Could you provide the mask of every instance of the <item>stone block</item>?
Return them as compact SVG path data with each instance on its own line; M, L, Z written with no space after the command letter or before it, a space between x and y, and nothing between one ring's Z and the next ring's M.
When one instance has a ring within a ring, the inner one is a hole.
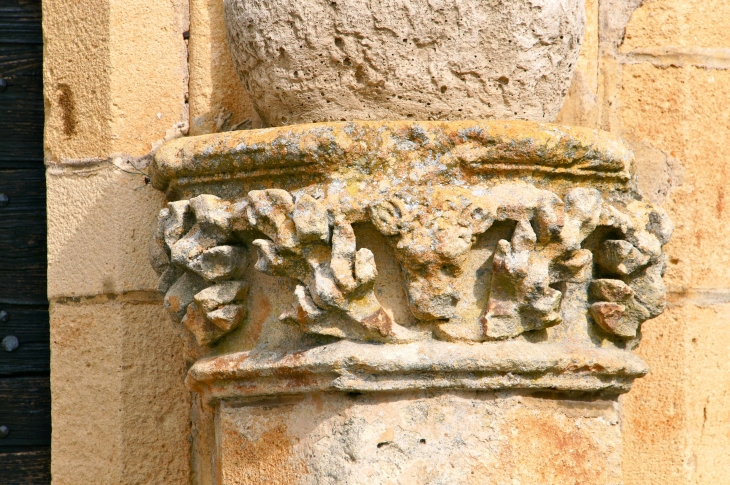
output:
M687 323L680 320L674 310L667 310L662 316L642 324L642 343L637 351L650 365L650 375L635 381L631 391L621 398L623 449L623 472L626 485L636 485L649 483L686 484L683 468L683 453L686 448L684 420L686 409L683 380L685 376L686 359L684 342Z
M730 472L730 461L726 451L730 445L730 414L726 405L730 386L730 364L726 358L730 349L730 338L725 330L730 322L730 306L727 291L701 294L689 293L674 302L664 314L642 325L642 343L637 351L651 367L650 375L636 381L631 391L622 398L623 471L626 485L636 485L648 483L677 484L721 484Z
M286 485L294 483L301 485L405 485L447 483L467 485L513 483L551 485L578 484L604 485L620 483L620 440L617 411L613 401L581 401L538 399L520 394L448 391L432 392L343 394L311 394L303 396L272 398L246 404L221 404L218 417L220 433L219 456L220 483L224 485Z
M189 424L190 395L183 383L185 369L181 343L158 298L151 295L134 301L110 300L81 303L53 303L51 309L51 343L53 357L51 366L53 430L52 445L52 472L54 485L76 485L82 483L101 485L121 484L172 485L189 483Z
M48 293L50 299L73 296L106 294L157 289L157 277L149 261L148 243L156 227L156 218L163 204L163 195L145 184L143 176L123 172L109 165L87 171L67 171L51 168L47 175L48 217Z
M240 129L259 128L263 126L251 103L248 93L235 70L228 49L223 12L223 2L218 0L190 0L189 78L190 123L190 134L195 135Z
M111 124L110 101L110 74L112 67L109 60L109 10L107 1L48 1L43 4L44 56L45 138L46 159L55 159L105 157L111 150L111 140L109 134ZM84 21L93 18L94 22Z
M672 0L657 0L646 2L634 12L627 27L625 39L621 50L626 52L647 47L662 46L686 46L716 48L730 46L730 34L727 29L727 20L730 16L730 4L725 0L686 0L679 2Z
M188 9L186 1L152 2L133 0L121 2L59 0L43 4L44 53L44 85L47 118L45 132L46 159L56 162L94 158L105 158L116 153L142 157L167 139L173 138L187 131L187 50L183 34L188 28Z
M598 121L598 83L599 37L598 6L598 0L586 0L585 4L586 20L584 39L578 59L575 72L566 98L555 122L561 124L576 126L597 127Z
M226 23L235 67L242 78L262 119L272 126L324 121L351 120L524 119L538 121L554 121L567 92L580 48L584 26L583 1L563 0L559 3L546 3L537 8L530 1L518 0L507 3L466 0L458 5L421 0L402 3L385 2L371 5L360 2L334 3L323 0L298 1L280 0L251 2L233 0L224 2Z
M625 138L648 144L682 165L682 183L668 188L668 194L664 206L675 224L675 232L666 249L669 256L666 282L669 287L678 290L689 288L730 288L730 227L727 223L728 211L727 178L730 171L730 158L725 150L730 140L730 108L718 100L730 98L730 71L710 70L692 67L660 69L646 63L624 66L620 115ZM649 171L642 167L643 159L637 159L639 177L657 177L656 166L649 164Z
M730 294L724 292L710 292L708 300L724 301L724 303L699 302L682 308L682 319L687 323L687 367L684 380L687 390L687 429L688 449L685 455L692 483L703 484L723 484L730 475L730 430L730 374L730 335L727 330L730 325Z

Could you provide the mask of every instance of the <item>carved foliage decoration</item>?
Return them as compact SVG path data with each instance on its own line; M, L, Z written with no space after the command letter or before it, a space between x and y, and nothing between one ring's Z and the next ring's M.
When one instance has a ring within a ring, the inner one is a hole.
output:
M195 336L199 344L204 345L213 343L240 325L246 316L247 306L248 285L241 280L247 264L248 253L244 246L235 243L233 219L239 207L210 195L204 195L188 200L172 202L159 214L159 226L151 246L152 263L160 275L158 290L165 294L165 308L177 319L181 321Z
M353 227L340 216L329 213L323 203L308 195L300 196L296 202L287 191L272 189L249 192L248 222L271 239L257 239L252 243L259 248L260 257L256 265L257 269L271 275L290 277L298 282L295 292L298 302L298 307L281 316L280 320L300 326L304 331L344 338L375 340L389 339L407 330L395 324L379 303L373 290L377 272L372 252L365 248L357 250Z
M462 277L476 235L486 232L495 221L514 221L515 228L509 240L499 240L494 255L488 302L478 323L480 333L476 340L504 339L560 324L564 285L580 285L587 294L591 318L603 331L618 338L635 338L640 323L662 312L665 298L662 276L664 265L662 248L673 230L667 216L643 201L607 201L597 189L578 187L561 196L531 185L505 183L490 187L419 186L371 196L358 213L341 213L337 194L319 200L305 193L297 196L280 189L256 190L233 202L206 195L171 203L160 214L160 226L153 245L153 257L167 309L193 332L200 344L211 344L243 323L246 317L247 284L243 280L251 245L259 256L254 268L267 274L294 279L297 306L279 318L309 333L356 340L405 341L424 335L395 323L381 305L373 291L377 273L372 251L357 247L352 223L369 221L389 240L404 273L410 309L417 320L442 324L455 316L464 291ZM243 234L264 234L247 244Z

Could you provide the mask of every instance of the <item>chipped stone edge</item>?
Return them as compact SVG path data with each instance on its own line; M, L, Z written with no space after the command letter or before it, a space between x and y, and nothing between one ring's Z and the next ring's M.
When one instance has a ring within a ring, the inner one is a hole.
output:
M518 341L496 342L468 345L437 341L382 345L344 341L296 352L241 352L203 359L195 363L188 372L186 383L191 390L201 393L206 401L212 404L221 400L292 394L320 391L361 392L443 389L490 390L523 389L613 395L628 392L634 379L644 376L650 369L640 357L619 349L593 349L548 343L539 345Z
M449 152L456 146L470 142L470 137L477 132L484 132L487 153L481 153L476 160L460 160L460 168L478 174L513 173L541 173L562 176L573 176L612 180L625 184L631 179L633 153L616 137L600 130L518 120L471 120L467 121L361 121L318 123L203 135L172 140L159 150L151 167L151 178L154 186L162 191L215 181L247 180L317 173L331 175L340 169L341 153L359 152L357 164L370 164L389 141L388 137L412 137L417 141L411 146L426 158L436 151ZM591 160L589 168L574 166L580 160ZM434 147L432 141L442 144L442 148Z

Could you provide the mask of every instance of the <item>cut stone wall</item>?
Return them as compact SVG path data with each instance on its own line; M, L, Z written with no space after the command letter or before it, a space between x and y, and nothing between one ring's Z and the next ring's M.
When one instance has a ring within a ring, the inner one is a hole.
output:
M235 405L222 404L219 414L221 475L223 483L286 485L292 484L311 485L394 485L450 483L464 485L515 483L550 485L579 484L612 485L620 482L621 441L615 401L583 401L539 399L509 392L432 392L341 394L311 394L270 399Z
M46 105L45 145L48 194L49 298L51 302L51 363L53 429L52 446L52 482L57 485L98 484L184 484L190 480L190 395L183 383L186 368L181 344L168 320L156 290L156 278L148 263L147 242L164 198L145 183L144 175L133 167L143 168L150 152L167 140L188 132L188 54L183 34L188 28L188 6L185 0L154 2L135 0L121 2L52 0L43 2L44 56L44 90Z
M730 142L730 109L725 101L730 95L730 36L722 25L730 16L730 4L722 0L587 1L588 30L571 91L557 122L602 128L618 134L631 145L636 155L640 188L656 203L661 203L677 226L667 249L669 260L666 277L670 301L666 313L644 325L638 354L646 360L652 370L647 377L637 380L631 392L621 399L624 448L624 484L723 484L730 473L730 434L730 409L727 404L730 393L730 365L726 358L730 343L721 329L726 323L730 298L730 252L728 232L727 185L730 157L724 147ZM598 50L589 50L594 35ZM590 27L598 19L601 26L595 31Z
M179 136L261 126L227 56L220 0L167 0L163 2L51 0L44 2L46 137L49 220L49 296L52 305L53 475L55 484L173 484L208 483L215 463L198 451L211 445L211 415L184 387L185 357L156 291L156 278L147 260L147 243L163 200L139 172L162 142ZM726 187L730 157L724 149L730 139L730 35L724 27L730 17L730 6L725 0L586 0L586 35L572 86L557 123L601 128L618 134L634 147L642 191L667 209L677 226L668 251L669 308L664 315L643 325L643 341L637 352L653 369L620 401L625 484L723 484L730 473L730 405L729 339L725 337L730 307L730 241Z

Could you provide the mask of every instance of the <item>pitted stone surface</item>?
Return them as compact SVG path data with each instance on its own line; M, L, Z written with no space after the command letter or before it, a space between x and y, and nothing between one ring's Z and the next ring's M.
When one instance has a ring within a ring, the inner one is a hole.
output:
M509 393L467 392L413 392L350 395L322 393L221 405L217 415L220 428L220 480L223 485L275 484L286 485L472 485L493 484L566 485L570 484L615 485L621 482L621 443L617 405L610 401L573 401L568 399L550 400Z
M445 119L521 119L553 122L568 90L582 41L585 20L582 0L526 0L496 1L470 0L455 2L440 0L413 0L406 2L375 0L317 0L306 2L298 0L225 0L225 9L228 38L234 63L261 118L271 126L312 122L350 120Z
M152 182L173 200L161 213L151 252L169 310L192 332L205 353L189 369L186 383L209 405L217 406L219 483L229 484L261 483L312 484L572 483L619 484L618 420L612 403L594 416L565 413L565 396L607 400L630 390L633 380L649 372L645 363L630 351L638 344L640 323L664 311L664 247L673 231L665 212L640 197L633 178L632 153L607 133L520 121L402 122L323 123L200 137L172 142L157 153ZM560 400L544 400L514 392L562 392Z
M173 142L159 152L153 169L156 186L182 198L163 209L152 253L169 310L194 333L200 345L211 345L212 360L198 361L190 371L190 385L213 399L283 392L282 383L292 392L319 389L372 390L367 382L393 388L542 388L616 393L628 391L632 380L647 371L629 352L637 343L640 323L661 313L665 303L663 246L671 234L673 225L661 210L640 198L631 175L631 152L605 133L526 122L470 122L360 122L307 125L201 137ZM266 293L269 311L262 319L244 288L255 288L262 273L282 280L283 287ZM405 353L414 351L435 354L430 370L409 366ZM478 374L468 377L443 359L458 361ZM389 302L403 294L397 313ZM400 267L400 278L394 278L388 265ZM440 368L446 376L426 377ZM349 348L341 340L361 343ZM382 355L394 352L392 363Z
M520 121L490 121L469 120L453 122L423 121L317 123L268 129L224 133L185 138L169 142L157 152L151 174L152 182L156 188L167 191L169 199L190 198L208 193L231 198L253 189L296 188L326 180L336 181L353 194L411 185L421 179L425 184L460 185L478 182L493 184L519 176L521 180L538 184L554 181L554 190L571 186L571 181L609 188L616 185L624 191L635 188L631 178L633 154L621 141L606 132L590 129Z

